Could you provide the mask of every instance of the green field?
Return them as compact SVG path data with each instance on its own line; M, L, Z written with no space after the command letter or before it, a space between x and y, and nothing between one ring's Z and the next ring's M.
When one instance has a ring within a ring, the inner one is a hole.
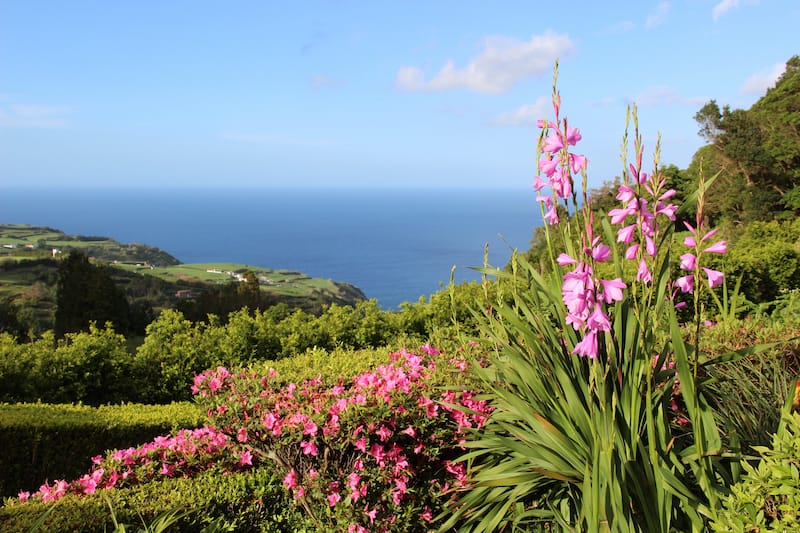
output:
M124 244L107 237L91 236L71 236L52 228L27 225L0 225L0 301L29 308L40 324L49 324L52 320L56 299L56 287L60 259L75 251L84 252L94 263L107 265L117 285L125 291L131 303L140 302L156 310L175 306L181 299L194 298L212 288L231 283L238 283L245 272L251 271L258 280L260 290L276 301L307 310L319 310L328 303L351 304L366 298L357 287L327 279L313 278L297 271L277 270L257 266L225 262L215 263L182 264L171 255L157 248L141 244Z

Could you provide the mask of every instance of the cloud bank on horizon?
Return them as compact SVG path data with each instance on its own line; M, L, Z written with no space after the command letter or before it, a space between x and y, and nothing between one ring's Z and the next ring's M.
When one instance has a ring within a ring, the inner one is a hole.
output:
M734 107L748 107L781 77L786 59L797 53L794 34L800 20L800 5L793 0L650 1L624 8L593 2L576 2L562 19L521 2L501 8L471 2L370 6L320 1L308 6L198 5L191 13L173 5L83 7L52 5L44 12L21 1L11 1L0 27L0 167L0 186L197 185L269 186L274 184L372 186L515 186L530 183L536 120L552 115L549 93L554 62L561 64L559 85L567 113L582 130L595 181L613 178L618 159L618 142L625 106L635 103L649 126L644 135L652 144L658 130L663 134L663 161L684 166L701 143L692 116L709 98ZM770 38L755 38L760 30Z

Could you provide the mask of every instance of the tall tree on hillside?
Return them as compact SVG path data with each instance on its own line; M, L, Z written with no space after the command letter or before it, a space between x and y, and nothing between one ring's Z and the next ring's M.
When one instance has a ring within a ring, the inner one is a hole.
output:
M702 157L707 177L709 168L721 171L720 178L727 186L716 188L709 200L713 204L738 206L738 210L727 210L719 214L733 221L763 220L792 217L800 211L800 56L794 56L787 62L785 72L771 89L748 110L732 109L727 105L722 108L712 99L694 116L700 127L699 133L710 143L711 148L698 151L689 172L696 180ZM727 198L714 198L714 194L727 196Z
M72 252L62 260L59 266L57 288L57 304L55 316L55 330L58 337L70 332L87 331L91 322L102 324L110 321L117 331L124 332L128 330L129 306L124 294L116 285L106 270L91 263L85 254L78 252Z

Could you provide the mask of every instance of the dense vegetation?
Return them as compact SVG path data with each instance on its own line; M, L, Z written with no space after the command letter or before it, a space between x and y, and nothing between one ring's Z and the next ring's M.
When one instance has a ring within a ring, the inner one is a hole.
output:
M573 527L586 531L789 530L796 528L798 415L789 415L800 358L800 240L798 167L800 150L800 58L793 57L776 86L748 110L719 109L712 100L696 116L709 145L701 148L688 169L666 166L642 172L640 139L633 139L637 160L618 178L578 200L563 180L581 175L581 159L569 150L581 136L557 122L544 125L539 163L554 197L541 199L552 225L536 230L530 250L502 269L486 269L492 279L453 287L389 313L372 301L324 305L317 314L262 300L252 277L220 291L215 314L200 308L164 309L147 327L143 338L130 342L122 319L103 320L78 294L82 283L92 283L111 316L124 300L102 270L76 255L62 262L57 286L74 304L56 324L73 324L29 338L0 332L0 401L102 404L133 401L159 404L193 397L205 414L203 429L179 431L124 450L112 450L86 463L83 477L3 489L21 495L0 508L0 527L25 532L40 518L48 530L61 525L99 531L112 526L112 512L127 522L154 521L166 510L179 530L296 531L426 531L433 529L554 531ZM12 416L16 407L0 406L0 416ZM49 436L58 423L36 429Z

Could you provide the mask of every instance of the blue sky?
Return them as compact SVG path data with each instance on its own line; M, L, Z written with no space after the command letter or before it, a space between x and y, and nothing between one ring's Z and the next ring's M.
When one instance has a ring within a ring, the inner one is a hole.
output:
M559 57L562 112L584 135L576 150L587 155L592 186L614 177L620 168L619 149L627 104L637 102L647 150L650 155L658 131L662 136L662 161L685 167L701 142L692 116L709 98L734 107L750 107L777 78L786 59L799 53L800 2L793 0L710 0L527 2L445 1L428 2L338 1L295 2L241 1L62 1L0 0L0 186L51 187L265 187L269 186L344 187L530 187L535 170L536 118L547 118L553 61Z

